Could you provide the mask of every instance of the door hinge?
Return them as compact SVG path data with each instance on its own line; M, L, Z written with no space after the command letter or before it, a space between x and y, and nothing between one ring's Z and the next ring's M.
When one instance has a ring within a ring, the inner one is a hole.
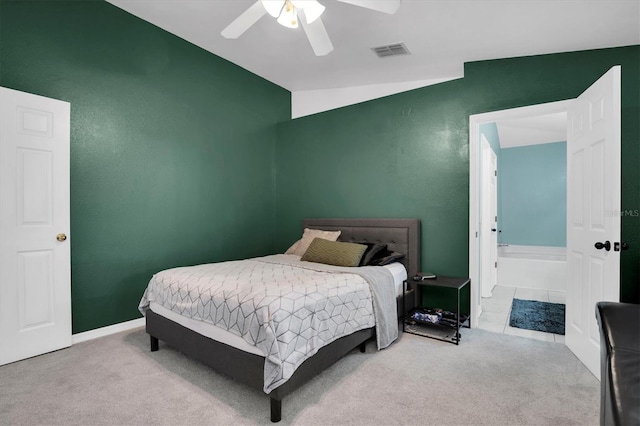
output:
M494 176L498 177L497 176L497 170L494 170Z
M497 268L498 264L498 262L495 262L495 268Z

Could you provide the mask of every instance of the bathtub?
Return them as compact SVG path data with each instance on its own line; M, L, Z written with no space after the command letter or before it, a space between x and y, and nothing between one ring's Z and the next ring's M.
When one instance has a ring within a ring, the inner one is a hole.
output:
M509 245L498 247L498 260L497 283L504 286L530 288L557 291L566 291L566 248L558 247Z

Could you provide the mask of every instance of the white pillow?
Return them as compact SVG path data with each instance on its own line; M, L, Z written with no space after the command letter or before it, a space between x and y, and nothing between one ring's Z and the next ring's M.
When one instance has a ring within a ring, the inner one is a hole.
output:
M286 250L285 254L295 254L296 251L300 244L301 240L297 240L295 243Z
M331 241L337 241L337 240L341 233L341 231L327 231L305 228L303 234L302 238L294 243L284 254L294 254L302 257L307 250L314 238L320 238Z

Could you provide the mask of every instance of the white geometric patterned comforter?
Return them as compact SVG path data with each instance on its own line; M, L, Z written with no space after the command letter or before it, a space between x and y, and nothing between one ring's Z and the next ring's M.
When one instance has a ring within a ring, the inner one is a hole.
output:
M152 301L181 315L213 324L241 337L249 343L258 347L266 354L264 373L264 392L268 393L287 381L302 362L317 352L321 347L356 331L376 326L379 350L386 347L398 336L395 290L391 273L383 267L346 268L301 261L295 255L273 255L259 258L168 269L153 276L139 304L140 311L144 314Z

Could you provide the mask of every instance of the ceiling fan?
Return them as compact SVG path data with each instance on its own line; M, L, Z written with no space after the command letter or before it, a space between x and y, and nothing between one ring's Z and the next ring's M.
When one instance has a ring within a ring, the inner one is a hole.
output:
M333 51L333 46L320 16L326 8L316 0L258 0L223 30L220 34L227 39L236 39L267 13L277 19L278 23L289 28L298 28L298 22L300 22L316 56L323 56ZM341 2L393 15L399 8L401 0L336 0Z

